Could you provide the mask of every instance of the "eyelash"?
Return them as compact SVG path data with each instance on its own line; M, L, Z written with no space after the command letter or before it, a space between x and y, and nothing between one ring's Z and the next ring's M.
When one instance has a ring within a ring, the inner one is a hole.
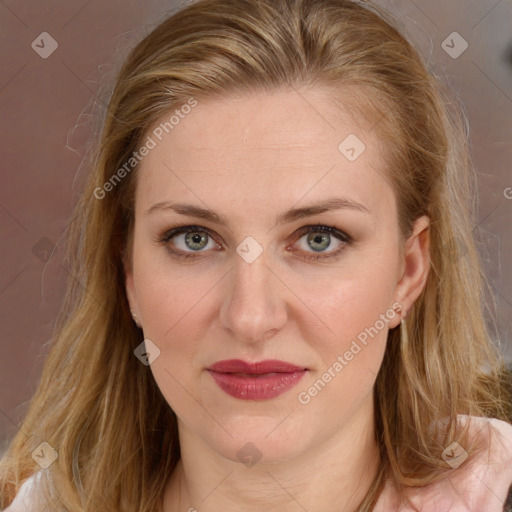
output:
M303 236L312 232L326 233L333 236L344 243L339 249L330 252L326 255L323 253L319 253L313 256L304 256L303 258L311 261L326 260L336 258L344 250L347 245L349 246L353 244L353 240L351 236L331 226L319 225L309 225L299 229L297 241L301 239ZM210 230L203 227L191 225L185 226L177 226L171 229L167 229L156 238L155 242L162 245L167 245L171 239L180 234L191 232L197 232L207 234L209 238L215 240ZM192 252L179 252L168 247L168 249L172 256L180 260L189 260L198 257Z

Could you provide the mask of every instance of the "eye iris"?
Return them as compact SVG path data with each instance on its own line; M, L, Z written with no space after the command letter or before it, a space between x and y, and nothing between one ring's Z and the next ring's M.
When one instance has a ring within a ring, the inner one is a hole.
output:
M207 234L205 233L193 232L188 232L185 237L185 241L188 247L193 250L197 250L201 249L206 245L207 241ZM188 243L192 241L192 244L200 244L201 242L205 242L203 246L199 247L193 247Z
M329 247L330 243L330 235L325 233L324 233L313 232L308 235L308 243L312 242L315 244L321 244L322 242L326 242L326 244L322 247L319 250L325 249ZM316 251L315 247L311 247Z

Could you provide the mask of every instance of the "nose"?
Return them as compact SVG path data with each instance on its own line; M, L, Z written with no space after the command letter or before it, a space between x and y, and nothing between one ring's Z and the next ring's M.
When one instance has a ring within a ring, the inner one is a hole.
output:
M227 292L220 309L220 317L221 327L230 331L231 336L236 340L251 344L256 344L272 337L280 331L287 321L286 287L274 270L270 268L264 251L254 262L248 263L241 258L236 259L234 267L228 275L229 283Z

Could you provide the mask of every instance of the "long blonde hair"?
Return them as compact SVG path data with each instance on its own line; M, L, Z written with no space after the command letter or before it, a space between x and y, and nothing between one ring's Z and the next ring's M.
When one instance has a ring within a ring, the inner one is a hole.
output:
M476 181L467 146L467 127L459 106L384 10L368 3L339 0L201 0L166 19L131 51L116 79L96 149L91 158L91 173L70 222L67 253L70 275L68 289L43 372L25 418L0 464L0 508L8 506L24 480L39 468L30 454L45 440L58 452L58 459L42 473L40 492L51 510L149 512L158 509L165 485L180 457L176 417L157 386L148 367L140 363L133 353L144 337L132 321L124 288L123 260L130 262L137 165L114 183L111 177L131 159L153 123L187 102L250 91L329 86L334 101L342 91L356 90L354 106L384 143L386 171L398 199L400 229L404 238L410 234L414 220L425 214L429 216L431 270L423 292L407 315L408 342L401 338L399 327L389 331L387 351L375 386L376 431L381 454L380 471L358 511L371 511L387 476L403 486L421 486L445 478L450 468L443 462L442 451L452 441L458 441L471 455L483 448L471 444L456 420L458 414L493 417L511 422L509 397L504 384L504 364L485 323L484 277L471 232L475 212ZM99 194L107 182L113 184L108 193Z

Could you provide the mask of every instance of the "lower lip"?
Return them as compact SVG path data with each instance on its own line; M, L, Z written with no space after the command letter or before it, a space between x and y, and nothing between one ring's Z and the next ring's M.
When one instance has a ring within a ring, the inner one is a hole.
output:
M264 400L273 398L287 391L296 385L306 372L307 370L285 373L272 373L256 376L247 376L237 375L230 373L222 373L208 370L219 387L228 394L238 399L253 400Z

